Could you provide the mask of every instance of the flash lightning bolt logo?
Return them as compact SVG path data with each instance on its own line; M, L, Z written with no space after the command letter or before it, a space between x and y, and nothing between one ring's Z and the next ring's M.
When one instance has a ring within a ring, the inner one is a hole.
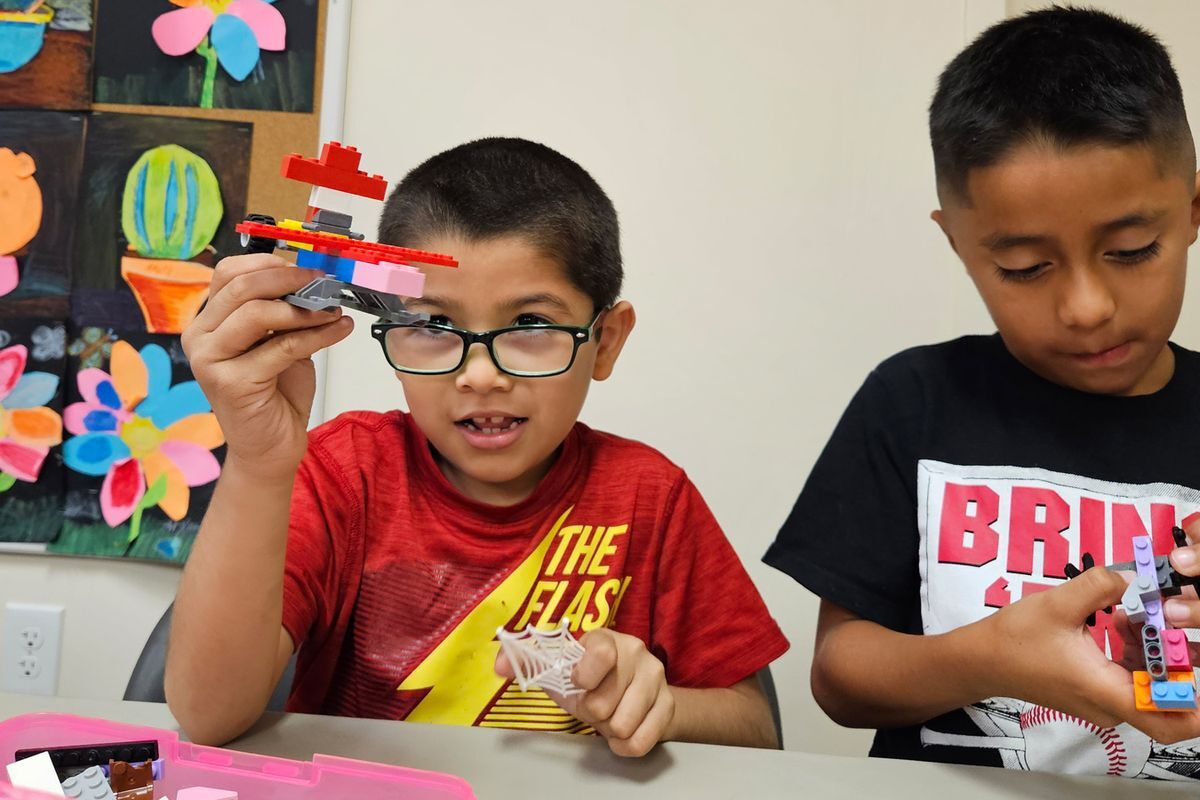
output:
M406 678L397 691L431 690L406 717L406 721L472 725L507 681L495 673L493 666L500 647L494 633L497 628L506 624L518 610L540 572L548 549L572 510L573 505L560 516L535 550L461 621Z

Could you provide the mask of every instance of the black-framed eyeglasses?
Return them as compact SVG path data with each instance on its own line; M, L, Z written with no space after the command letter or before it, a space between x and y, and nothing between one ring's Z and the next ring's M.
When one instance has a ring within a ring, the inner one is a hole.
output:
M598 321L608 308L600 310L586 327L549 324L520 325L479 332L465 330L446 325L423 323L374 323L371 328L372 336L378 340L389 363L394 370L416 375L438 375L456 372L465 363L470 347L476 343L484 345L497 369L513 377L547 377L561 374L569 370L574 363L579 347L592 339Z

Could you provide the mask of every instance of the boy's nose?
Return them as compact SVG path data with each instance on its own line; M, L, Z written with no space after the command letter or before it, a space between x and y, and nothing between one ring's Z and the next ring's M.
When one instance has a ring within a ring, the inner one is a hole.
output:
M1114 316L1117 306L1115 295L1098 271L1088 267L1075 267L1067 271L1058 304L1058 312L1060 320L1065 326L1072 328L1092 329L1100 326L1107 322Z
M506 389L511 387L511 377L499 370L493 362L485 345L476 342L468 350L465 362L456 376L456 385L460 390L484 393L496 389Z

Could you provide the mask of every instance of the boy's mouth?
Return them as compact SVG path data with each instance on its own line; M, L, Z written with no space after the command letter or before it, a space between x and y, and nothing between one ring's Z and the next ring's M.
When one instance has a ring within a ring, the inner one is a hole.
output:
M459 420L454 424L465 428L470 431L490 435L497 435L512 431L526 422L528 418L507 416L489 416L485 417L470 417Z

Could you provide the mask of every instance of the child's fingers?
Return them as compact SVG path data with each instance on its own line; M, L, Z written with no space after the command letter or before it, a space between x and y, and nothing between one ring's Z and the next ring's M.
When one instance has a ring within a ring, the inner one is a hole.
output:
M660 661L647 656L624 691L616 708L609 715L607 725L611 736L620 739L629 739L637 732L665 685L664 670Z
M1167 599L1164 605L1164 615L1169 623L1174 627L1183 628L1195 628L1200 627L1200 601L1179 596Z
M598 688L610 673L616 670L618 663L618 651L616 639L612 632L603 628L598 628L584 635L579 642L585 649L584 657L575 665L572 674L572 682L579 688L589 692Z
M515 672L506 654L501 650L497 656L494 666L494 671L500 676L511 680L515 678Z
M214 270L213 279L210 285L210 297L215 296L232 280L236 277L251 272L288 266L292 266L288 261L274 254L246 254L226 258L220 261Z
M238 308L253 300L276 300L301 289L315 278L323 274L318 271L301 269L288 265L284 262L283 266L266 267L244 271L233 277L218 291L211 291L209 301L193 323L193 327L205 332L213 331Z
M653 705L645 715L641 723L632 735L624 739L611 737L607 739L612 752L620 756L639 757L649 752L665 735L673 720L675 709L674 699L670 692L665 691L658 694Z
M1183 547L1175 548L1170 555L1170 561L1175 570L1184 575L1191 576L1200 575L1200 523L1200 518L1185 526L1185 531L1189 544Z
M328 311L315 311L303 309L277 300L252 300L235 309L216 330L211 333L197 348L200 352L194 358L201 357L210 361L222 361L234 358L248 351L272 334L323 326L342 316L342 309L338 307Z
M1068 582L1044 593L1046 602L1050 604L1055 619L1069 622L1073 625L1083 625L1087 618L1097 611L1120 603L1128 583L1119 573L1102 568L1094 568L1087 570Z
M236 367L239 375L250 382L265 382L273 379L294 363L310 358L313 354L346 338L353 329L353 320L349 317L341 317L325 325L289 332L272 338L241 356L226 363Z

